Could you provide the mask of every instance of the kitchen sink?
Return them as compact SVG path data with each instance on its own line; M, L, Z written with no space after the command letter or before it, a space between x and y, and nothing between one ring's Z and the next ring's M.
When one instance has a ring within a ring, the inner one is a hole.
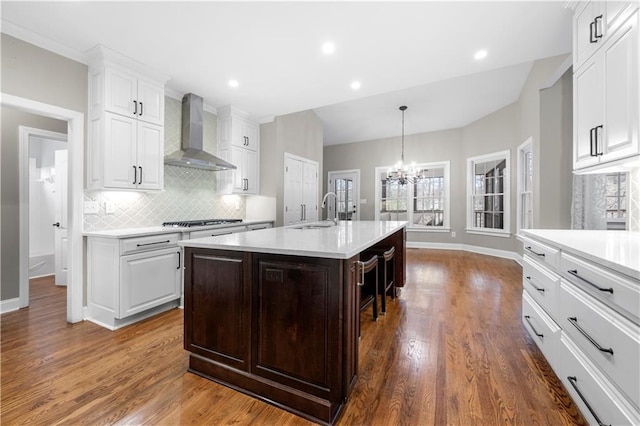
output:
M317 222L299 225L290 227L293 229L298 229L302 230L307 229L319 229L332 227L337 225L332 221L324 221L320 222Z

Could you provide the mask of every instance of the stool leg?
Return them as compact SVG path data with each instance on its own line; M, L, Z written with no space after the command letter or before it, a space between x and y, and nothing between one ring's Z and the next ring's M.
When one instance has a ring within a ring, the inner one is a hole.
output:
M386 287L387 279L386 272L387 274L387 269L385 264L384 263L381 269L380 268L380 272L379 276L382 275L382 279L379 283L379 284L381 288L381 313L382 315L386 315Z

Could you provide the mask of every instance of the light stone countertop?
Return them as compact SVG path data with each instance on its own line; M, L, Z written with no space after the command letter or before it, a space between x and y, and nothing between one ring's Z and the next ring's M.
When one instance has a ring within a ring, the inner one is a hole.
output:
M244 226L262 223L271 223L274 221L268 220L243 220L242 222L203 226L187 228L183 227L170 227L156 226L140 228L132 228L111 230L99 231L93 231L83 232L83 236L90 237L115 238L125 238L147 236L159 234L174 233L186 233L196 231L211 229L227 228L240 226Z
M338 259L348 259L405 227L408 223L404 221L339 221L337 225L327 227L299 229L303 225L314 225L310 223L258 230L251 232L233 234L180 241L179 246L190 247L252 252ZM326 224L326 221L317 223Z
M640 281L640 233L628 231L584 230L574 230L529 229L521 231L523 236L529 236L556 247L576 254L584 258L636 279Z

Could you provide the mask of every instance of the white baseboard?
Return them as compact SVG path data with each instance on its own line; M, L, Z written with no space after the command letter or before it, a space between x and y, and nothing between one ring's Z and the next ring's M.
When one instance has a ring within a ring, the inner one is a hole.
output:
M20 309L20 299L18 298L12 298L14 299L9 299L0 301L0 314L3 314L9 312L15 311Z
M421 248L428 249L451 250L460 250L497 257L509 259L516 261L518 264L522 265L522 258L518 253L514 252L489 248L485 247L462 244L435 243L415 242L407 242L407 248Z

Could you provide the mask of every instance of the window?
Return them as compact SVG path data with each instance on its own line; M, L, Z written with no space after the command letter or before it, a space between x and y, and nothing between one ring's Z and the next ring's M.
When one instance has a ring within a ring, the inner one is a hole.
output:
M509 160L510 154L508 150L496 153L467 159L468 167L468 179L467 232L503 236L509 236L509 208L510 204L509 193Z
M532 139L530 138L518 147L518 177L517 181L518 187L517 212L517 234L522 229L528 229L532 228L533 222L533 195L532 191L533 181L533 162Z
M624 230L626 227L627 184L627 173L614 173L606 175L606 211L607 229L615 230L620 229Z
M416 169L420 171L420 176L413 181L403 185L395 180L387 180L387 171L389 167L376 167L376 220L400 220L409 222L409 228L427 230L449 230L449 161L441 163L428 163L416 165Z

